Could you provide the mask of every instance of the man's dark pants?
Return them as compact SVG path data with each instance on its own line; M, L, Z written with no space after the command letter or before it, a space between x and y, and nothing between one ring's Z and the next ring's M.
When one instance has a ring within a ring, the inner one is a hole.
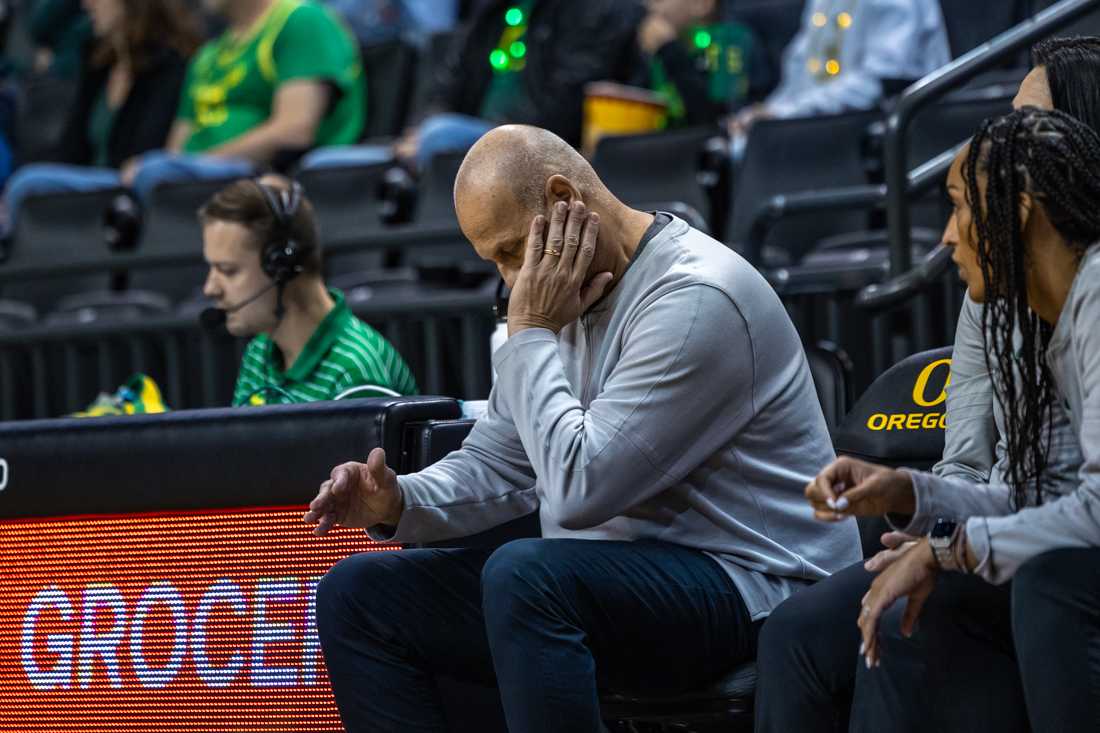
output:
M758 663L761 677L757 700L757 733L775 730L830 731L841 729L846 699L851 701L851 731L855 733L888 730L900 733L933 731L977 731L1053 733L1100 730L1100 549L1057 550L1032 559L1019 570L1010 585L993 586L978 578L952 573L942 573L921 615L917 633L909 640L901 635L898 624L904 601L897 603L881 624L882 665L869 671L855 653L859 640L855 625L860 600L870 583L871 575L854 566L799 594L777 609L762 630Z
M717 562L699 551L664 543L528 538L498 548L428 549L358 554L339 563L322 579L317 592L317 624L340 715L349 733L361 731L415 733L447 730L434 682L436 674L498 686L508 726L513 733L601 731L597 690L610 689L648 693L677 693L705 684L755 654L756 629L735 586Z

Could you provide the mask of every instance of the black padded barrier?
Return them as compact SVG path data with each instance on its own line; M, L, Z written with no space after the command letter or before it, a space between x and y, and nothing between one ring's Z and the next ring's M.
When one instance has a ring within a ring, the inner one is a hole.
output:
M444 397L402 397L323 402L300 405L182 411L153 415L32 421L0 424L0 460L6 468L0 499L0 517L8 518L232 508L307 503L334 466L350 460L365 461L373 447L383 447L392 466L400 461L405 424L460 416L458 401Z

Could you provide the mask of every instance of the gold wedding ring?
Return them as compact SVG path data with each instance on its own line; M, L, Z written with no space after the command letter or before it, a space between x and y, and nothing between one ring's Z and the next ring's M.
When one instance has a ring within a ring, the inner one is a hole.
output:
M562 254L562 249L545 248L543 252L546 255L558 257Z

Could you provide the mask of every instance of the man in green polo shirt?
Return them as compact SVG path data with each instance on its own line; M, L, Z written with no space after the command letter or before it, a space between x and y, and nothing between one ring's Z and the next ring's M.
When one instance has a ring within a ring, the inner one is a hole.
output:
M233 405L281 404L334 399L355 388L360 397L387 393L416 394L417 386L408 365L380 334L352 315L340 291L326 288L321 275L321 258L312 208L304 196L291 210L287 227L281 235L277 214L271 204L271 195L287 206L292 186L280 176L267 176L259 181L242 180L225 187L201 209L204 256L210 268L203 292L225 313L225 326L233 336L253 336L245 351L233 398ZM298 254L288 266L291 276L281 281L260 263L266 246L286 234L296 243Z
M365 124L365 81L357 44L344 23L331 10L311 0L204 0L207 9L225 18L228 30L199 49L189 67L175 121L165 151L147 155L122 175L142 196L162 181L225 177L249 174L254 167L266 167L286 151L303 152L317 146L346 145L358 142Z

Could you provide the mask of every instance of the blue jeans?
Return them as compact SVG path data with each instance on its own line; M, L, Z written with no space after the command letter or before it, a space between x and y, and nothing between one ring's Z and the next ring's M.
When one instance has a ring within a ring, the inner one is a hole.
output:
M256 169L252 162L244 159L170 153L166 151L152 151L141 156L132 185L134 191L140 200L145 201L153 189L161 183L198 181L249 177L255 175Z
M393 155L389 147L380 145L350 145L346 146L331 146L318 148L306 154L302 159L299 166L301 170L335 169L354 166L367 165L392 161Z
M598 689L674 694L706 684L755 654L756 629L735 586L720 565L700 551L660 542L621 542L563 539L524 539L497 548L423 549L359 554L339 562L324 578L317 589L317 624L329 675L344 725L349 733L419 733L448 731L434 681L436 675L498 686L508 729L517 733L594 733L601 730Z
M483 119L450 113L435 115L426 119L421 125L419 131L419 144L416 161L419 169L423 170L431 158L438 153L466 151L482 136L497 125Z
M9 217L9 225L12 230L24 201L31 196L58 193L79 193L110 189L121 185L118 172L114 169L47 163L36 163L23 166L16 171L7 182L4 195Z

